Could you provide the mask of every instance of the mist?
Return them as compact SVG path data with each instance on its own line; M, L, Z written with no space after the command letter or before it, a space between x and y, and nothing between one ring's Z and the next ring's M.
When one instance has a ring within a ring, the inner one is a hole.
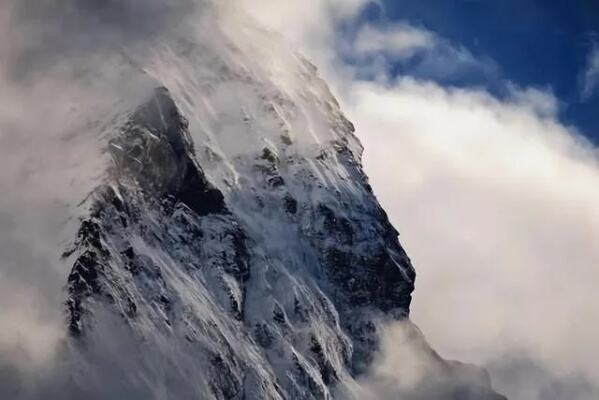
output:
M67 360L65 306L65 288L70 268L61 258L61 254L75 235L80 216L86 211L79 206L100 182L109 160L103 150L105 141L131 110L148 97L157 84L136 67L132 59L143 56L144 46L190 15L191 2L182 1L169 6L160 1L130 1L108 2L78 1L9 1L0 4L0 194L0 346L0 397L25 399L56 398L58 389L62 398L70 398L69 385L73 359ZM73 398L78 398L77 391L73 389Z

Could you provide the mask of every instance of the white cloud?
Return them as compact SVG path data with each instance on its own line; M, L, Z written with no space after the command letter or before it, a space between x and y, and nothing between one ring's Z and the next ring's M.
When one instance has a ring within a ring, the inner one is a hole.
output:
M336 53L333 48L336 38L335 28L337 23L351 18L366 4L373 2L369 0L314 0L300 1L296 0L286 1L258 0L234 0L234 5L239 5L254 18L264 25L284 35L293 48L309 52L311 58L325 61L329 65L336 62Z
M398 59L409 58L419 51L431 49L436 45L435 41L435 37L430 31L416 28L407 24L399 23L387 28L379 29L368 24L361 27L356 36L353 51L359 55L364 56L369 56L381 54L386 54L391 57Z
M591 382L599 381L599 370L595 362L599 354L595 341L599 333L599 306L594 288L599 284L599 249L595 243L599 233L599 169L596 152L547 113L539 114L536 94L527 105L525 93L514 101L500 101L483 92L463 90L449 91L431 83L425 84L409 79L401 79L390 88L367 82L355 84L349 110L366 147L365 163L374 188L402 234L402 241L414 261L418 275L412 316L430 338L433 346L447 356L484 365L499 364L518 356L529 358L557 377L581 375ZM499 382L502 389L516 393L521 387L511 387L508 382ZM535 381L525 383L534 389Z
M555 120L542 117L515 103L499 101L481 92L449 91L432 84L424 85L406 78L387 90L365 82L356 87L350 110L367 149L365 161L375 189L402 233L402 239L420 272L414 305L414 316L433 341L453 357L482 362L519 347L563 367L588 368L599 379L591 361L599 355L594 353L593 339L599 332L599 311L593 287L599 283L599 253L594 238L599 237L599 172L596 155Z
M556 117L559 110L559 102L551 90L542 90L530 87L526 88L521 88L511 83L508 83L507 87L510 94L510 101L518 105L527 108L541 116Z
M581 77L581 97L583 101L587 100L593 96L599 87L599 45L594 44L587 58L587 64L583 73Z
M355 37L344 40L343 54L358 60L362 76L378 77L371 68L386 72L391 70L393 66L402 65L408 74L423 79L429 79L438 81L459 80L465 79L479 82L483 80L498 80L498 68L493 61L487 58L474 56L468 49L447 40L426 29L413 26L405 22L395 22L379 25L364 24L358 31Z

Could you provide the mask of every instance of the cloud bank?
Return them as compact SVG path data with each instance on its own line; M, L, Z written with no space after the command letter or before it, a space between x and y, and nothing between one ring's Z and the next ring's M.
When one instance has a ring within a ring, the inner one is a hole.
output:
M560 378L583 373L589 381L596 381L599 376L593 360L597 357L593 340L599 332L596 322L599 312L593 288L599 283L599 253L594 239L599 233L598 183L599 173L595 151L554 120L539 115L518 103L501 102L484 93L446 90L432 84L426 85L407 79L399 79L389 91L365 83L356 88L354 105L356 125L365 132L366 162L374 188L403 234L402 239L416 265L419 275L412 316L429 337L433 346L449 357L485 365L509 363L512 358L529 357ZM541 399L541 391L537 397L511 396L515 398ZM534 380L525 385L535 386Z

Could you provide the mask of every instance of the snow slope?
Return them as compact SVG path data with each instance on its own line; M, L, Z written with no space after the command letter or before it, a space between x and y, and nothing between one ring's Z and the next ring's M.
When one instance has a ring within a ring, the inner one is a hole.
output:
M321 399L357 396L359 389L355 378L367 373L379 349L381 328L390 321L407 321L415 272L390 223L374 195L360 164L362 149L354 130L313 65L288 49L281 38L258 27L241 14L210 9L191 28L168 34L146 48L126 50L121 67L139 74L150 92L138 107L116 111L112 131L104 145L109 158L103 183L88 197L77 237L63 256L73 267L68 279L68 349L77 366L74 380L82 396L105 398L150 399ZM502 399L492 392L484 372L440 359L428 346L415 326L410 331L436 369L429 388L408 393L405 398L468 399Z

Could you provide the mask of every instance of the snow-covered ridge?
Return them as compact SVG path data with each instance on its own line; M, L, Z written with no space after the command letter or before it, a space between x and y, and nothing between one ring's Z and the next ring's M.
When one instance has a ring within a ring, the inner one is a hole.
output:
M386 321L407 320L415 272L387 217L374 196L360 164L361 146L330 91L310 63L285 49L280 40L239 20L250 39L227 35L227 19L200 24L198 37L210 33L210 40L205 42L178 38L158 43L142 67L158 89L116 129L106 148L112 160L104 182L87 200L88 211L74 242L64 255L74 265L68 280L68 317L71 349L88 358L84 371L91 371L98 357L108 359L119 377L110 394L127 398L324 399L349 394L357 376L367 371L378 349L380 328ZM496 398L484 378L458 384L457 398ZM428 350L440 369L460 371ZM128 352L114 352L115 341L132 343ZM256 43L270 43L257 50Z

